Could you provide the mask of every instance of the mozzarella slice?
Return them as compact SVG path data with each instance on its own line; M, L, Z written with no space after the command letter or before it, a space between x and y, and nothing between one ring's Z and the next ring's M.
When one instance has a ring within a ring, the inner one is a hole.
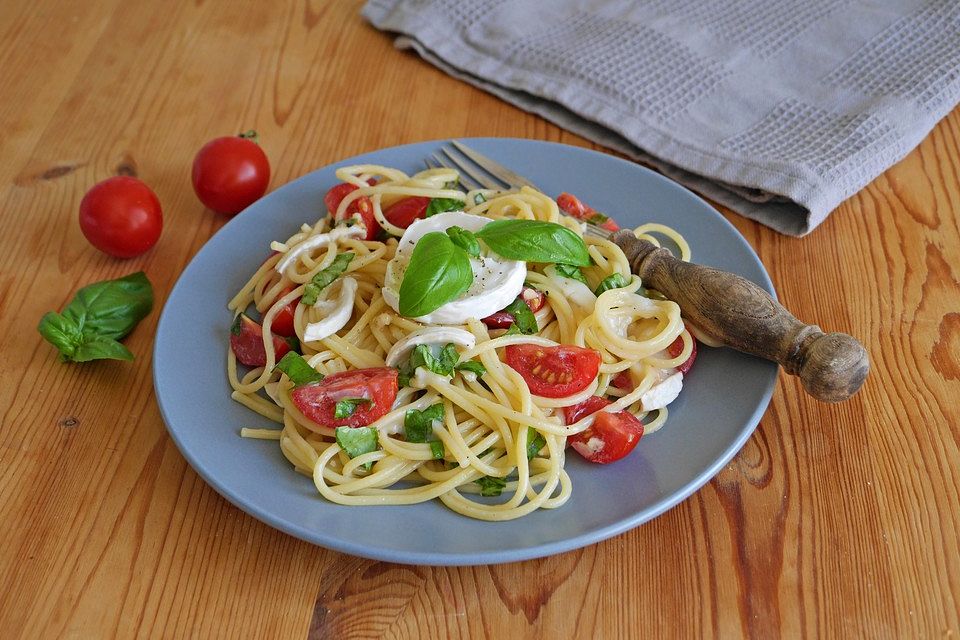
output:
M397 367L405 361L412 350L418 345L445 345L451 343L461 346L467 349L472 349L476 343L476 337L471 333L465 330L451 327L426 327L410 334L393 345L387 355L385 362L388 367Z
M360 225L347 226L338 226L326 233L312 236L288 250L282 259L274 266L277 272L282 273L304 253L308 251L326 246L340 238L357 237L362 237L366 235L366 230Z
M596 303L597 297L589 287L580 281L570 278L565 277L557 273L555 267L551 265L544 269L544 274L548 276L553 284L561 290L564 295L570 302L588 312L592 312Z
M509 260L483 250L480 258L470 258L474 279L469 289L457 299L447 303L430 313L413 319L426 324L463 324L470 318L483 318L506 307L519 295L526 277L526 264L522 261ZM395 256L387 266L384 287L382 291L385 302L399 314L399 290L407 266L417 241L427 233L438 231L442 232L454 225L475 232L493 220L484 217L458 212L445 212L415 222L408 227L400 240Z
M640 396L641 404L644 411L650 411L663 408L675 400L679 394L682 388L682 384L683 374L679 371L669 376L661 382L657 383Z
M345 326L351 318L357 289L357 281L351 277L343 277L341 288L334 307L324 319L318 322L310 323L305 327L303 339L307 342L321 340L334 334Z

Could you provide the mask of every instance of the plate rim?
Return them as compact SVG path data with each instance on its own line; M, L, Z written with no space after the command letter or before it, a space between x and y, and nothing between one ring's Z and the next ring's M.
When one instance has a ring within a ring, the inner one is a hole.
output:
M323 548L373 560L415 565L442 566L470 566L506 563L545 557L585 547L608 539L630 530L663 514L698 491L738 454L754 432L770 404L779 376L779 368L773 369L756 406L737 436L719 457L676 491L647 508L602 527L590 529L570 537L537 545L504 550L463 553L398 550L360 544L288 521L246 501L208 469L182 440L180 434L172 427L165 401L159 392L161 363L165 356L160 350L161 334L170 313L168 304L179 288L188 286L184 277L207 247L206 241L181 271L166 297L157 325L152 353L152 379L155 397L167 432L191 467L206 483L235 507L277 530ZM440 145L453 139L465 142L498 143L528 143L565 148L627 165L673 190L700 201L729 232L759 269L763 282L756 283L776 299L776 292L769 274L757 253L736 227L711 204L684 186L645 166L601 151L564 143L528 138L504 137L458 137L424 140L364 151L310 170L268 193L264 198L291 188L319 171L355 163L361 157L415 146ZM207 242L239 219L242 212L225 223ZM495 526L497 522L485 523Z

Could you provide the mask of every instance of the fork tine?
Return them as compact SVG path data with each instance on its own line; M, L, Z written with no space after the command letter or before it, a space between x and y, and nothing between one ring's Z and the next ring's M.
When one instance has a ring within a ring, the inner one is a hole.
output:
M452 145L477 165L495 177L514 188L518 188L522 186L529 186L534 189L540 191L532 181L510 170L504 166L463 144L455 140L450 140Z
M428 166L439 167L453 169L458 172L458 180L468 191L475 190L482 188L479 184L472 180L461 171L459 167L455 165L451 166L436 154L432 154L429 160L433 162L433 166L428 164Z
M485 189L496 190L500 190L513 187L508 182L505 186L498 183L482 173L472 168L469 160L465 157L449 147L442 147L441 150L446 157L453 163L462 174L469 177Z

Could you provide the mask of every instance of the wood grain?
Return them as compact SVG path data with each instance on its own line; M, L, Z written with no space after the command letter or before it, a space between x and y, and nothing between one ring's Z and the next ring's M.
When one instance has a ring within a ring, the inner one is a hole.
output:
M956 637L960 630L960 221L960 111L948 115L913 153L847 202L807 239L788 238L732 214L729 218L759 253L785 305L800 318L862 338L872 359L872 374L850 402L825 406L805 396L796 378L780 377L771 407L740 454L692 498L646 525L600 544L551 558L499 566L463 568L404 567L348 557L298 541L252 519L223 500L190 469L165 432L152 391L150 351L158 314L151 314L126 341L137 361L63 365L33 329L43 312L62 307L82 284L144 268L154 283L159 307L186 263L226 220L204 211L190 190L188 170L194 151L210 137L256 127L274 168L273 189L311 169L359 152L417 140L477 135L526 137L592 145L461 83L404 53L359 18L357 1L235 3L213 0L178 3L57 0L0 2L0 326L0 638L214 637L351 638L899 637ZM165 230L160 244L142 258L119 262L96 252L83 240L75 216L81 196L93 182L118 173L137 174L154 188L164 206Z

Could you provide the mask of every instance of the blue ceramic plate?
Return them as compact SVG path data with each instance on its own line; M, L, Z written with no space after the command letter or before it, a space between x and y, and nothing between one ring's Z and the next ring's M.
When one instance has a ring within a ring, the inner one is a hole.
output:
M592 465L571 454L566 465L573 482L573 496L565 506L502 523L479 522L456 514L437 501L413 506L347 507L329 503L317 494L311 480L294 472L274 442L239 438L241 426L276 426L231 400L224 366L231 315L225 305L267 255L270 240L287 238L304 222L313 223L323 211L322 196L335 182L334 167L360 163L382 164L413 173L423 168L422 159L440 147L440 142L424 142L364 154L308 174L261 199L223 227L191 261L169 296L159 323L154 352L154 383L160 409L173 439L195 470L223 496L247 513L287 533L337 551L391 562L438 565L492 564L541 557L582 547L621 533L660 514L698 490L730 460L750 436L770 401L778 369L774 364L724 349L702 349L663 430L644 438L629 458L608 466ZM630 227L652 220L674 226L688 239L697 262L740 274L772 293L771 281L752 249L731 224L697 196L660 175L632 163L590 150L547 142L516 139L470 139L467 143L529 178L553 196L568 190Z

